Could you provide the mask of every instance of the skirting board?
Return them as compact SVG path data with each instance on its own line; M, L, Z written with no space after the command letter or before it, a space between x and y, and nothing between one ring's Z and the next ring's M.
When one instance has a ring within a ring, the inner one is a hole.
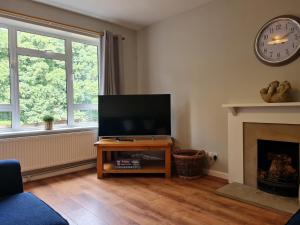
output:
M42 170L34 172L26 172L23 176L23 181L24 183L36 180L44 179L47 178L60 175L71 173L88 169L97 167L96 166L96 162L94 161L90 161L86 162L80 162L69 165L53 168L49 168L45 170ZM214 170L205 170L204 173L208 175L228 180L228 175L227 173Z
M214 170L208 170L210 169L206 170L205 169L205 173L208 175L220 178L227 180L228 180L228 173L223 172Z
M24 183L32 181L37 180L43 179L55 176L66 174L80 171L96 167L96 162L94 159L93 161L83 162L73 163L69 165L56 167L52 168L49 168L45 170L42 170L34 172L27 172L24 174L22 174L23 180Z

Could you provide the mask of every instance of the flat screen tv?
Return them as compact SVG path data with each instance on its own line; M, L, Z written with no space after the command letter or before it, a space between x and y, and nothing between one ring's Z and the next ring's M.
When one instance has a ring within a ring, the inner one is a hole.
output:
M171 121L170 98L170 94L157 94L153 95L105 95L99 96L99 137L119 137L144 136L171 135Z

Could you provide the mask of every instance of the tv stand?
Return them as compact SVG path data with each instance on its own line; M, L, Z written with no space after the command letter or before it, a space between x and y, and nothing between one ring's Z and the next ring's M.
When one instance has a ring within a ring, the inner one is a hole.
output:
M104 174L121 173L125 174L128 173L156 173L165 174L166 179L171 177L171 150L173 142L171 138L165 138L163 139L137 139L133 141L119 141L115 139L102 139L95 143L95 146L97 146L97 174L98 178L103 178ZM104 160L104 153L117 152L120 151L164 151L165 153L164 165L146 165L139 169L115 169L113 165L114 165L109 156L105 163Z

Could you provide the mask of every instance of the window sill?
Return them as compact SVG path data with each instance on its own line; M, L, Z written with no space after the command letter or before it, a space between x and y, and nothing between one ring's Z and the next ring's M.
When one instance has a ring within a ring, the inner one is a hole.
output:
M40 129L40 130L35 129L29 130L6 130L2 132L0 132L0 139L7 138L21 137L30 136L51 135L50 134L70 133L74 132L91 131L95 131L99 128L95 126L86 126L84 127L71 127L59 128L55 128L52 130L44 130Z

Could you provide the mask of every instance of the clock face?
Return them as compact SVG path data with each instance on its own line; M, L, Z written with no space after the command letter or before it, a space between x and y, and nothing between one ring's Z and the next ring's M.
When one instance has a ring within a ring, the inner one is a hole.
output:
M282 16L271 20L262 27L257 36L255 42L255 52L258 58L263 62L270 65L283 65L288 63L294 60L299 56L300 48L300 25L298 21L300 20L295 17L289 16Z

